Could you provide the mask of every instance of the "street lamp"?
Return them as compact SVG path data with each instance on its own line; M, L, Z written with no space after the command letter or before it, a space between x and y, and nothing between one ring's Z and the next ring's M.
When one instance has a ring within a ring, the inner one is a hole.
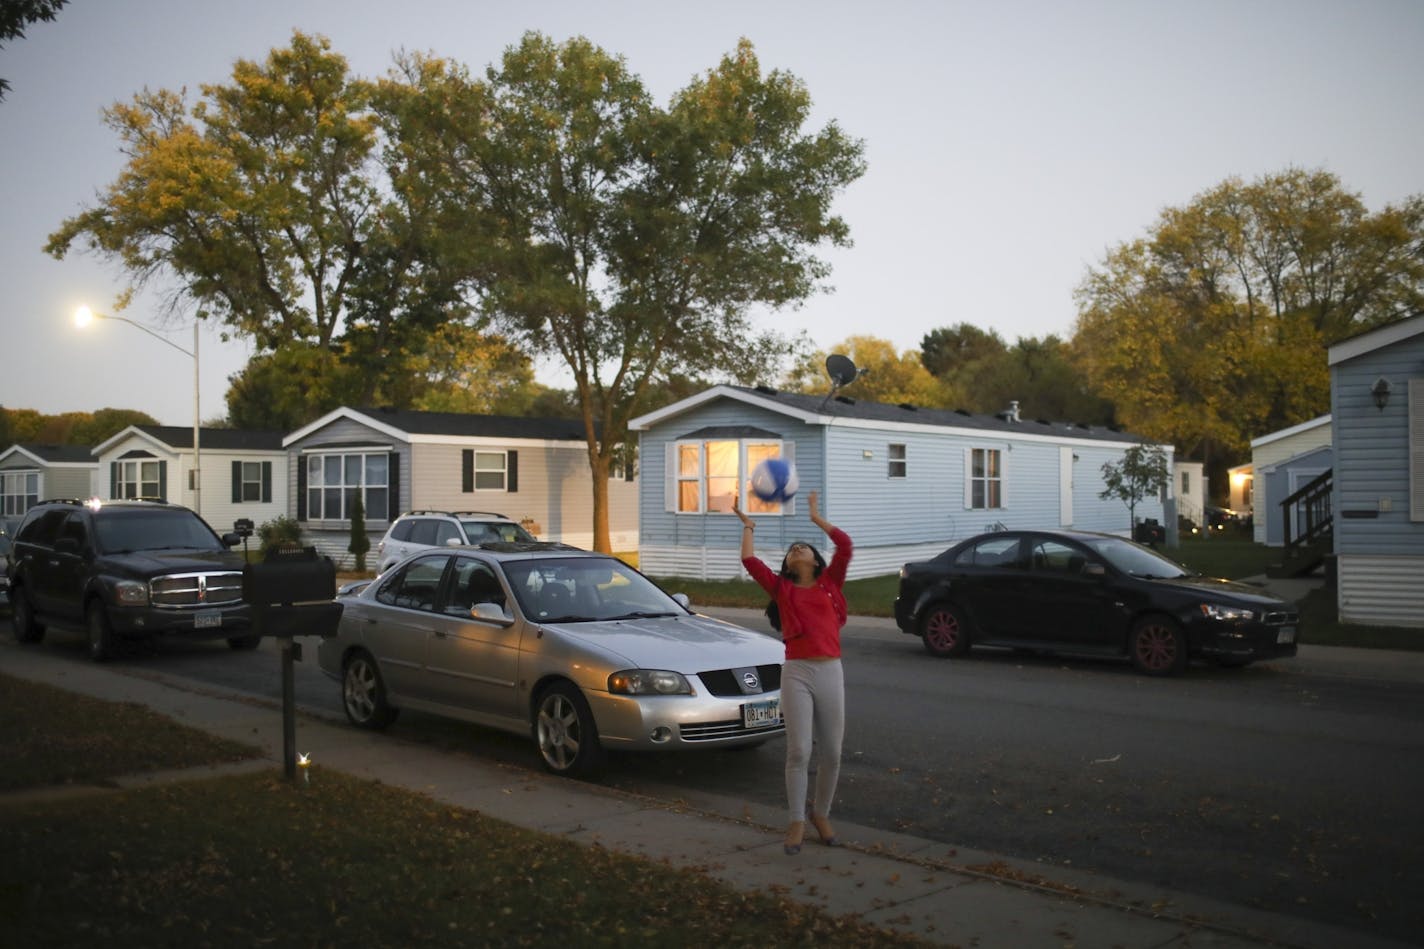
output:
M201 516L201 500L202 496L201 481L199 382L199 323L195 320L193 327L193 347L190 352L144 324L122 317L94 313L88 306L79 306L75 312L74 319L76 327L82 329L95 320L117 321L136 327L193 359L194 373L194 397L193 436L194 458L193 478L194 486L194 510Z

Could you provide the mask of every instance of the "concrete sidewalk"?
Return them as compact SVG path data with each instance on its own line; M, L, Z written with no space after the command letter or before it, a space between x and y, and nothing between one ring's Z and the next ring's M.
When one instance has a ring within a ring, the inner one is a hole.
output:
M503 764L490 763L299 714L296 747L313 758L312 782L328 769L376 780L538 831L695 870L743 890L764 892L777 887L786 897L944 945L1030 949L1076 945L1144 949L1275 945L1319 949L1388 949L1401 944L1369 939L1356 932L1058 867L1050 867L838 822L845 848L824 848L810 834L799 856L782 854L782 811L697 795L674 804ZM282 768L282 714L277 703L238 693L226 693L146 671L82 663L35 648L0 645L0 672L111 701L140 703L189 726L264 749L265 762L127 778L117 783L122 788L261 767ZM0 795L0 808L44 798L43 791Z

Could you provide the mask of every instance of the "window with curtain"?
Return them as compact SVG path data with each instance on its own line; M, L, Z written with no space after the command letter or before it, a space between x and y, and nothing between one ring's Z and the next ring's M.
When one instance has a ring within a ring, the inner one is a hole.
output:
M676 448L677 511L683 513L731 513L734 498L742 494L742 510L748 513L781 513L781 504L759 500L744 489L757 464L766 459L781 456L782 442L741 439L713 439L704 441L679 443Z
M1001 451L997 449L976 449L971 454L970 491L970 507L974 509L993 509L1002 507Z

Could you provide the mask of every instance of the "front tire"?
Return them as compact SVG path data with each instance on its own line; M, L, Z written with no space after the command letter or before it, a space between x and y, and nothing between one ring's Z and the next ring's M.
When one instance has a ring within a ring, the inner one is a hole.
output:
M382 730L395 720L399 710L391 706L387 700L385 686L378 666L373 657L364 652L352 655L344 665L342 681L343 706L348 719L354 726L374 730Z
M925 611L920 624L922 640L926 650L930 655L940 658L964 655L970 647L970 637L963 610L954 604L945 602L934 604Z
M1151 676L1175 676L1184 671L1187 665L1187 644L1181 626L1167 616L1155 615L1141 618L1133 625L1129 641L1129 653L1134 667L1139 673Z
M11 605L13 634L17 642L25 644L37 643L43 640L46 627L36 619L33 606L30 601L27 591L24 587L12 588Z
M545 767L555 774L574 777L585 777L597 774L604 762L604 754L589 705L577 687L569 683L560 682L549 687L539 698L535 726L535 735Z
M89 655L93 662L105 662L114 657L116 644L112 627L103 604L97 600L90 602L86 610L86 624L88 633Z

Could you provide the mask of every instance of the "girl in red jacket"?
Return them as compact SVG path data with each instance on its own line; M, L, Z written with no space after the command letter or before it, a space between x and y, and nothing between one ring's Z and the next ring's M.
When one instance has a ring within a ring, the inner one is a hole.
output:
M786 551L778 574L753 554L755 525L734 500L733 509L743 524L740 553L743 565L755 581L770 594L778 611L786 653L781 682L781 707L786 726L787 750L785 773L790 822L783 843L788 856L800 852L805 827L809 764L813 742L819 753L810 819L823 843L833 847L840 845L828 818L838 779L844 728L844 691L839 634L848 614L842 588L853 549L850 538L819 515L817 491L809 492L809 519L828 536L836 549L829 566L811 543L795 542Z

